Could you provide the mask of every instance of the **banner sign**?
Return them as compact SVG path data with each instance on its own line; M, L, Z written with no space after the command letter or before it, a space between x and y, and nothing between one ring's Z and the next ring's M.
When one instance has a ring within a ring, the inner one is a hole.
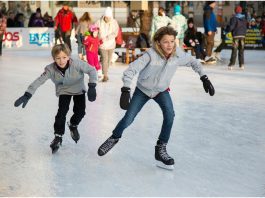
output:
M261 34L261 30L259 29L247 29L247 31L245 39L245 47L248 48L263 48L265 40ZM231 32L226 34L225 43L230 47L232 46L232 42L233 38Z
M52 28L42 27L44 28L7 28L5 33L3 37L3 48L6 49L33 49L50 48L53 46L54 40L54 29Z

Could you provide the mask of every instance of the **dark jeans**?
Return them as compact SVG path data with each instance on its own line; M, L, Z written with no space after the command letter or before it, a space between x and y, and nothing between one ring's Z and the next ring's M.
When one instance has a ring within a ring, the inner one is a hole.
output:
M199 44L197 44L193 47L195 52L196 58L197 59L204 59L206 55L203 48L203 45Z
M74 125L78 125L84 116L85 115L86 101L85 94L81 94L83 95L73 95L75 96L69 95L60 95L59 98L59 102L58 106L59 106L57 114L55 117L54 129L54 133L56 134L63 135L65 131L65 125L67 112L68 112L72 96L73 98L74 103L73 110L74 113L70 120L70 123Z
M244 52L245 38L233 38L232 48L232 52L230 60L230 65L235 65L237 54L237 49L238 51L238 56L239 64L240 66L244 64Z
M144 105L150 98L141 91L140 89L136 88L134 93L130 104L129 107L124 116L119 122L116 127L113 131L113 135L116 139L121 137L124 130L126 128L131 124L138 113L142 108ZM161 131L158 139L166 143L167 143L170 137L170 135L175 115L172 102L170 95L168 91L165 91L160 93L154 98L155 102L159 105L163 113L163 122Z
M83 35L79 33L79 34L76 35L78 46L78 54L81 54L85 56L86 54L85 47L83 43L84 39L84 36Z
M71 40L70 39L71 35L71 31L66 31L68 32L62 32L62 38L64 42L65 43L69 46L70 50L72 50L71 47Z

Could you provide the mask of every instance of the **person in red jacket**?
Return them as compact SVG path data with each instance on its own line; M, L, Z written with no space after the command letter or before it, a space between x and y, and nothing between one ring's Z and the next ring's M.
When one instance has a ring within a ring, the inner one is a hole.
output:
M6 30L6 27L7 23L6 19L2 13L0 11L0 56L2 56L2 43L4 34Z
M98 37L99 28L97 25L93 24L89 26L89 35L85 37L84 44L86 49L87 61L90 65L94 66L97 71L101 69L101 66L98 57L98 51L99 47L103 42Z
M62 9L59 10L55 18L55 30L59 31L61 36L63 40L69 47L71 50L71 43L70 39L71 35L71 32L73 28L73 24L77 25L77 19L73 12L70 10L68 5L66 4L64 4Z

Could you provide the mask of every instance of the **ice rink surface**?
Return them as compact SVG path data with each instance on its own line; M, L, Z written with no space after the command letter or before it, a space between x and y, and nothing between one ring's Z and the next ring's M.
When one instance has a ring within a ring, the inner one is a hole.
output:
M245 71L240 71L237 66L233 71L226 70L231 51L225 49L221 54L225 62L203 67L216 90L216 94L212 97L205 93L198 75L190 68L180 68L176 73L171 83L171 94L176 114L170 140L167 148L169 153L175 160L175 171L169 171L155 167L154 147L162 125L162 114L160 109L154 101L148 102L136 118L133 124L126 129L121 140L106 156L101 157L97 156L97 149L110 134L125 112L119 108L120 89L122 85L121 76L127 66L120 64L113 65L109 70L110 81L106 83L99 82L97 86L97 100L92 103L87 101L86 115L79 126L79 130L81 138L77 145L71 138L67 126L63 140L63 144L58 153L52 155L49 145L54 137L53 124L57 109L58 98L56 97L53 83L48 81L38 89L24 109L14 107L14 101L24 93L28 85L43 72L44 67L52 61L49 50L40 51L5 51L0 59L0 114L0 196L154 196L160 197L169 196L238 196L242 197L251 196L265 196L265 62L265 52L256 50L245 50ZM71 108L66 119L68 120L72 114Z

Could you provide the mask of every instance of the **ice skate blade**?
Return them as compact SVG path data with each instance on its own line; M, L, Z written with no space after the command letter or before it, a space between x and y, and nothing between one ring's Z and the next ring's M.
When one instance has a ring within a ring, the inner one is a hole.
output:
M53 149L50 150L52 150L52 154L54 154L59 150L60 146L57 147Z
M156 164L157 167L168 170L174 170L174 165L165 165L163 162L157 161Z

